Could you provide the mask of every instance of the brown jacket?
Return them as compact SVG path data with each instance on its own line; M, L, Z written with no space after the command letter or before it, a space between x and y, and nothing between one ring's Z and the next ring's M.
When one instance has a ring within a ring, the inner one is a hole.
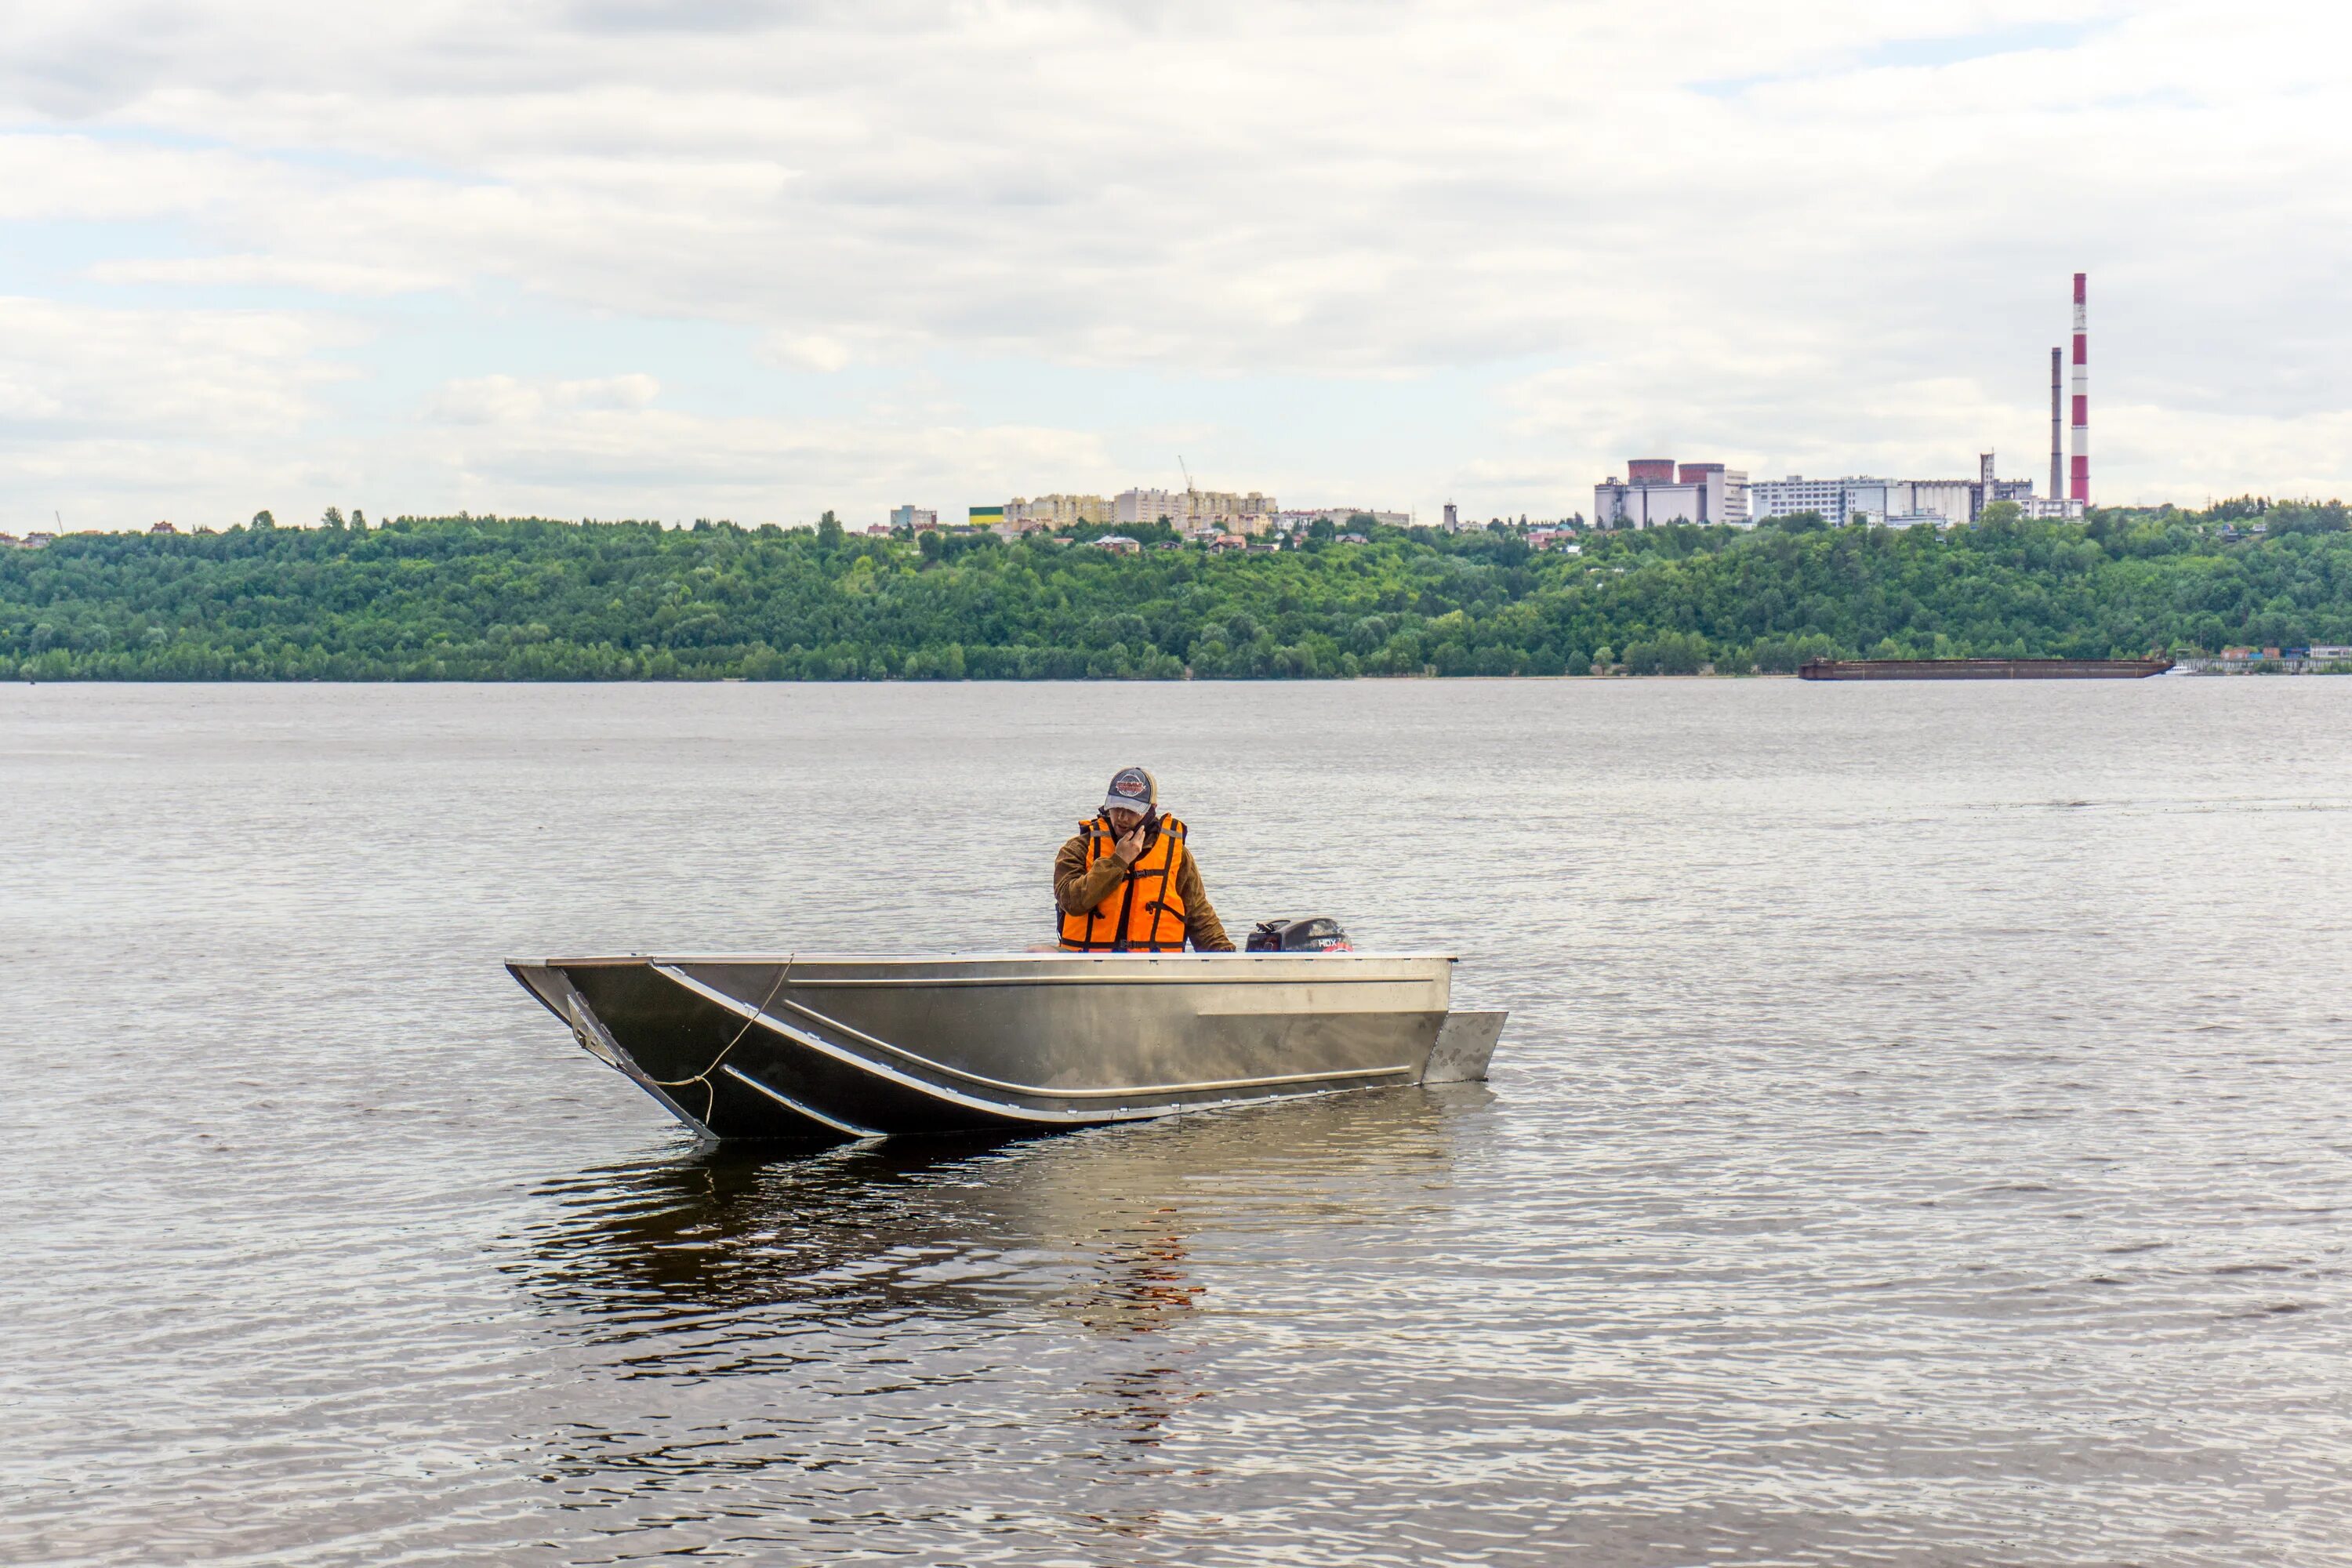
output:
M1087 861L1087 835L1082 833L1069 839L1057 853L1055 868L1056 907L1065 914L1082 914L1098 906L1125 878L1129 866L1114 853L1104 857L1089 869ZM1175 890L1185 910L1186 933L1191 946L1197 952L1234 952L1234 949L1207 896L1195 860L1187 844L1177 872Z

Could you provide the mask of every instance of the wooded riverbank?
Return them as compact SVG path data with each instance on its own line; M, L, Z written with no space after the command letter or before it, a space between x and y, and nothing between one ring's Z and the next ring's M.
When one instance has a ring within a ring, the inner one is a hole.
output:
M1809 658L2105 657L2352 640L2352 542L2341 506L2260 508L2231 516L2174 511L2096 513L2088 523L2008 522L1954 530L1675 528L1582 535L1577 553L1534 548L1517 533L1374 530L1370 542L1215 556L1192 546L1119 555L1081 542L957 538L929 543L821 531L469 518L404 519L377 528L255 526L190 534L68 534L41 549L0 551L0 678L53 679L1202 679L1456 675L1790 671Z

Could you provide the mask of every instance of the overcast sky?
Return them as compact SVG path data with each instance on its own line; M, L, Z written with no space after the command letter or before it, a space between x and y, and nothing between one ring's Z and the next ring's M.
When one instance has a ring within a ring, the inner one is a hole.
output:
M2202 3L1294 3L914 4L895 0L409 0L396 6L206 0L16 4L0 16L0 528L226 524L268 506L285 522L342 508L803 521L828 507L860 523L902 500L950 511L1017 495L1161 484L1270 490L1284 502L1560 516L1634 454L1725 461L1756 474L1964 476L1993 447L2004 475L2047 479L2048 349L2065 340L2073 270L2091 273L2094 499L2197 502L2237 492L2351 495L2352 24L2318 0Z

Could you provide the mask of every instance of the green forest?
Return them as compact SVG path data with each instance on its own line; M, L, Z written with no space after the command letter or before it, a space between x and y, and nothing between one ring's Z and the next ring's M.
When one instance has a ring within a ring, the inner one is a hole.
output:
M2205 510L2097 510L2084 523L2021 521L2007 506L1966 529L1826 528L1809 515L1747 531L1685 526L1580 535L1579 552L1537 548L1512 528L1462 534L1372 528L1365 544L1318 537L1277 552L1216 554L1192 544L1118 555L1072 539L848 535L829 519L814 530L457 517L286 529L263 517L217 533L63 535L43 549L0 549L0 678L39 679L845 679L1291 678L1787 671L1809 657L2126 656L2249 644L2352 643L2352 538L2344 507L2243 500Z

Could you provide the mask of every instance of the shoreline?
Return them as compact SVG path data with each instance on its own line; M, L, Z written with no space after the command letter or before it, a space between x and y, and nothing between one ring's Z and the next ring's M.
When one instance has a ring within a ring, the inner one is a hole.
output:
M143 687L178 688L304 686L378 687L659 687L741 685L786 687L1127 686L1216 685L1263 686L1503 682L1573 684L1784 681L1811 685L1897 685L1916 686L2103 683L2093 678L2051 678L2046 680L1934 678L1801 682L1794 671L1703 672L1641 675L1616 670L1603 675L1381 675L1272 677L1158 677L813 679L724 677L505 678L456 677L340 679L293 676L258 676L183 679L107 676L7 677L0 686ZM2352 668L2314 669L2181 668L2147 679L2160 680L2175 677L2234 679L2252 677L2292 678L2352 675Z

